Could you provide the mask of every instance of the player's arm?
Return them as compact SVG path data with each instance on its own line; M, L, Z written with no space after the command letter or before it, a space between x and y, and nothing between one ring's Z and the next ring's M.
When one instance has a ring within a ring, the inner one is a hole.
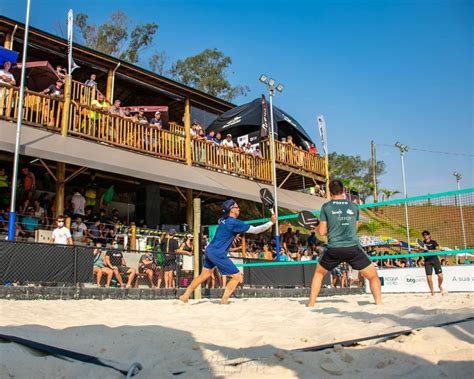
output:
M314 227L314 231L319 235L322 236L326 236L327 234L327 221L322 221L322 219L317 227Z
M276 216L277 215L273 214L271 220L264 224L262 224L258 226L249 226L248 230L244 232L251 234L259 234L271 228L276 222Z

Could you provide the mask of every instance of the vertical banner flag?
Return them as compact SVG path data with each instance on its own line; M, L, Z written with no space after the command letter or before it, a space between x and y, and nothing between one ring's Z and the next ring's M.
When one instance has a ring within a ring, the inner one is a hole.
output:
M269 124L268 117L268 109L266 100L264 95L262 95L262 101L261 99L262 109L262 118L261 123L260 140L264 139L268 137Z
M329 154L328 153L327 140L326 126L324 117L322 115L318 115L317 117L318 127L319 125L319 130L321 141L325 155Z
M68 12L68 23L67 27L68 47L68 74L71 75L74 69L78 68L79 67L74 61L72 56L73 44L73 23L74 25L73 16L73 11L71 8Z

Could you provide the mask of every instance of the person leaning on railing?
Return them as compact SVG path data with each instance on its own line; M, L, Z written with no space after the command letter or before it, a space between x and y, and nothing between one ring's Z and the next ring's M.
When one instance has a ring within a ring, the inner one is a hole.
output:
M0 83L7 84L12 86L16 86L16 81L13 75L10 71L12 64L10 61L5 61L3 65L3 69L0 69Z

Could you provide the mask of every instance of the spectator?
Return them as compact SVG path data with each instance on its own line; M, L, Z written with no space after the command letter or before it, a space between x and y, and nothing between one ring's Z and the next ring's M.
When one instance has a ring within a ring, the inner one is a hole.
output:
M89 177L89 181L86 186L85 195L86 201L86 205L91 207L95 207L96 204L97 194L98 185L95 179L96 177L95 172L92 172Z
M101 208L99 212L99 218L100 224L105 224L109 221L108 220L106 209L102 208Z
M331 286L336 289L338 280L340 280L341 276L342 275L340 270L339 267L337 267L330 271L331 281Z
M89 79L84 82L85 85L91 87L96 88L97 90L98 83L96 81L96 74L91 74Z
M288 261L290 260L284 248L281 248L280 253L280 261Z
M156 265L150 252L147 252L141 256L139 261L138 272L146 275L149 281L150 285L151 288L155 288L154 281L154 277L156 270Z
M303 254L302 258L301 256L301 261L308 261L312 260L312 256L310 255L310 251L308 249L304 249Z
M114 208L112 211L112 216L108 219L108 223L112 225L120 224L121 222L120 215L118 209Z
M215 135L215 137L214 141L217 145L221 145L222 141L221 133L219 132L218 131Z
M105 288L109 288L110 286L111 280L114 274L116 277L121 279L120 275L117 270L113 270L109 268L104 266L104 253L105 253L102 249L102 243L98 242L94 251L94 255L93 257L94 261L93 272L96 277L96 283L98 288L102 287L101 286L101 278L103 274L107 274L107 278Z
M99 92L98 94L98 98L93 100L92 99L91 105L92 109L104 112L106 112L108 108L108 104L103 94ZM101 119L101 116L100 112L92 111L91 110L90 115L91 120L95 121Z
M81 243L85 243L88 241L87 234L88 236L87 230L88 230L86 225L82 222L82 218L80 216L76 216L74 221L71 225L71 230L73 241Z
M263 247L263 251L262 258L266 260L273 260L273 255L272 251L267 243Z
M225 141L224 139L221 144L223 147L234 148L235 145L232 139L232 135L227 133Z
M88 236L94 243L97 243L99 240L101 232L100 229L100 222L99 218L95 217L94 217L89 225L86 224Z
M179 244L175 238L176 230L171 228L161 243L161 250L164 255L165 253L163 266L164 274L165 288L174 288L174 272L176 269L176 252L179 248Z
M135 116L134 121L139 123L142 124L148 124L148 120L146 116L145 117L145 112L144 108L139 108L138 114L136 115Z
M163 125L163 121L161 118L161 112L157 111L156 113L155 111L155 117L153 117L150 121L150 125L152 125L156 128L160 130L162 129Z
M85 216L85 208L86 200L84 196L82 194L83 190L81 189L75 192L71 200L72 209L74 217L79 216Z
M259 145L258 145L255 147L254 156L258 158L262 158L262 154L261 149Z
M72 245L73 243L72 239L71 234L68 228L65 227L64 222L64 217L62 216L58 216L56 220L56 228L53 230L51 240L50 238L50 243L66 245Z
M293 147L296 147L295 142L294 144L293 137L290 135L288 135L286 140L286 144Z
M15 79L13 75L10 71L12 64L10 61L5 61L3 65L3 69L0 69L0 83L7 84L13 86L17 85Z
M34 236L34 232L38 229L39 219L34 216L35 212L35 211L33 207L28 207L27 210L27 215L22 218L22 222L23 230L24 230L27 237Z
M49 95L58 97L62 97L64 92L63 86L64 84L62 80L58 79L59 80L56 80L55 84L51 84L50 86L41 92L41 93L45 94L49 94Z
M29 171L29 169L25 167L21 171L24 176L23 181L24 199L30 200L28 201L31 202L35 194L36 188L36 179L34 173Z
M119 283L123 288L123 283L121 275L128 275L128 280L126 288L130 288L133 281L136 275L136 270L132 268L126 266L126 262L121 251L113 249L115 250L108 250L104 258L105 266L111 269L115 272L118 271L116 276ZM116 242L115 240L111 242Z
M245 153L253 155L254 154L254 150L250 142L247 142L247 144L245 144L243 149Z
M307 242L308 247L313 248L317 245L318 240L314 231L312 231L310 236L308 237Z
M308 152L314 154L318 155L319 154L317 148L316 148L314 143L311 143L309 149L308 147Z
M349 287L349 269L347 265L348 264L344 262L340 264L341 282L341 288L345 288Z
M67 70L63 67L59 65L57 66L56 67L56 74L60 80L61 79L64 82L66 78L67 74Z
M134 117L131 111L131 108L127 107L124 112L123 116L126 120L127 119L133 120L134 118Z
M40 206L42 205L41 204L39 200L35 200L34 203L34 217L36 217L39 221L40 223L45 224L47 220L46 219L46 212L44 208Z
M206 136L207 141L211 142L215 142L215 131L213 131L211 130Z
M121 106L121 102L119 99L115 99L115 100L112 106L110 107L109 112L110 114L122 117L124 116L124 114L120 107Z

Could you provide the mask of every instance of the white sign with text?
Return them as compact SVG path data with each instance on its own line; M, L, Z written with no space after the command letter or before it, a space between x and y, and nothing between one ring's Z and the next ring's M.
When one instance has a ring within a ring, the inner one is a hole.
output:
M382 269L378 270L378 275L381 281L382 287L382 293L420 293L429 292L429 290L424 267L420 268L408 268ZM458 265L456 266L443 266L443 288L449 292L474 292L474 266L466 265ZM438 276L433 272L432 278L435 292L438 292ZM365 282L365 292L370 294L370 290L367 279Z

